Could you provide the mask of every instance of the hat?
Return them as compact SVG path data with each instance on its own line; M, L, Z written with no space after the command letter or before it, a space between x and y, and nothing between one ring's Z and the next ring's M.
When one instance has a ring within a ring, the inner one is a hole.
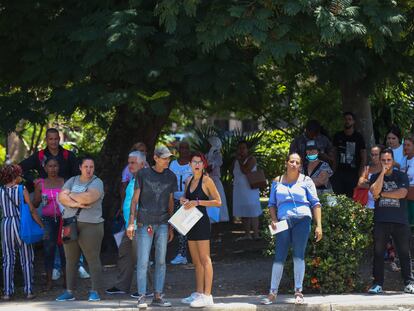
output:
M162 158L167 158L171 156L172 156L172 154L168 148L164 146L160 146L156 148L155 149L154 153L157 157Z
M317 150L318 148L315 140L310 140L306 142L306 150L315 150L315 149Z

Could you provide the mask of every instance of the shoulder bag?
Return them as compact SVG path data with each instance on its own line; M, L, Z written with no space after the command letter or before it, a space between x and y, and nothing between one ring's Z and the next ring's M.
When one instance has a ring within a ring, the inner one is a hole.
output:
M75 216L74 216L67 218L63 218L62 225L61 238L63 243L68 243L72 241L76 241L78 238L78 233L77 219L82 210L81 208L78 208L76 213ZM96 178L95 176L90 182L86 185L85 192L87 191L88 187Z
M32 217L29 205L25 202L23 193L24 189L22 185L19 185L18 188L19 202L19 206L15 203L13 199L9 196L5 187L2 187L4 192L7 197L12 203L14 206L20 210L20 224L19 235L22 241L28 244L32 244L42 240L44 233L43 229L40 226Z

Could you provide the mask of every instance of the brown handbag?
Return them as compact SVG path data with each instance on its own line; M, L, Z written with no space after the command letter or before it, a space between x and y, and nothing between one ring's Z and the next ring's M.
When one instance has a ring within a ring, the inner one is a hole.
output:
M248 181L251 188L254 189L266 188L267 186L267 180L265 176L264 172L262 169L258 169L255 171L253 171L247 174L246 175Z

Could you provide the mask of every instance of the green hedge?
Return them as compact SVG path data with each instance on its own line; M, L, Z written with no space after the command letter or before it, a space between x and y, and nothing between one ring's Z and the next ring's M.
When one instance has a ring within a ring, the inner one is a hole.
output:
M322 208L323 239L318 243L314 243L314 225L312 228L306 252L306 270L304 284L305 290L321 293L342 293L362 290L363 286L362 281L359 276L359 272L360 264L366 253L367 247L372 244L372 211L365 208L344 196L325 195L321 198ZM270 235L266 228L263 232L269 243L266 255L274 255L274 240ZM289 280L293 282L293 266L290 254L285 266L285 273ZM264 216L269 220L269 213Z

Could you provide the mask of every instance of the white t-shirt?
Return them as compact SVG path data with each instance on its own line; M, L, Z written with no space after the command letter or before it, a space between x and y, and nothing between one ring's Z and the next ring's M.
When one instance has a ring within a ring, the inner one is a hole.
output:
M401 144L398 148L395 149L391 149L393 150L394 160L396 162L400 165L400 171L401 169L402 171L405 166L406 157L404 155L403 149L403 145Z
M406 172L408 176L410 186L413 185L414 185L414 157L409 160L407 158L404 164L404 172Z
M174 193L174 198L175 200L179 200L184 194L185 187L185 183L188 177L192 176L192 171L190 166L189 163L184 165L180 165L177 160L173 160L170 165L170 170L176 175L177 179L177 187L178 191Z

